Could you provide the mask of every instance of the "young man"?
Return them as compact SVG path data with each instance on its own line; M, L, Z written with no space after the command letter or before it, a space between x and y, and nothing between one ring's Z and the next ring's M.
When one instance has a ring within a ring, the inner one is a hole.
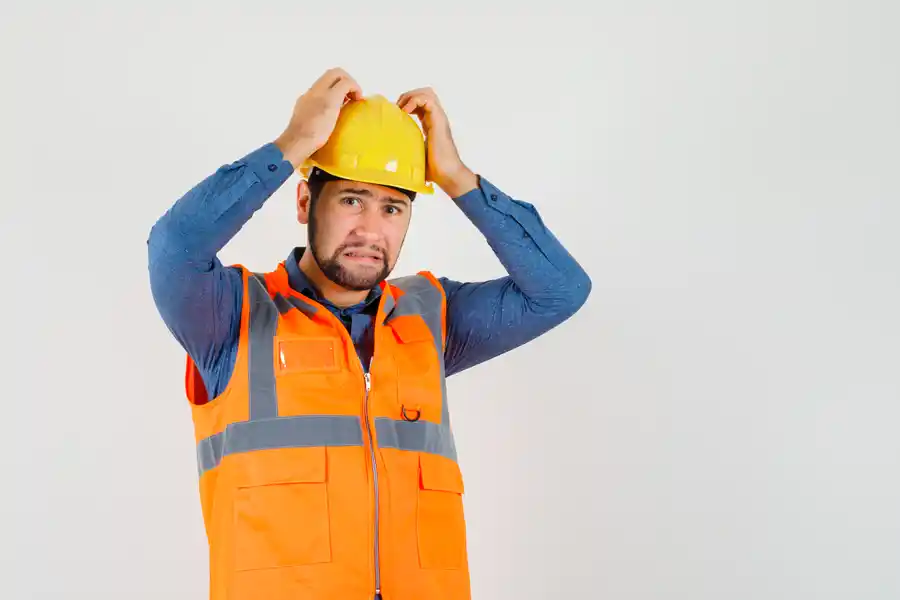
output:
M458 155L444 110L431 89L413 90L392 103L379 96L364 98L357 83L341 69L326 72L297 102L289 125L277 139L209 176L176 202L153 227L148 242L152 293L164 322L187 353L186 387L196 431L202 507L209 544L211 600L371 600L470 599L461 474L457 463L446 395L446 377L520 346L565 321L585 302L591 288L588 276L546 228L532 205L515 201L468 168ZM391 279L418 193L432 193L431 182L443 188L485 237L510 275L487 282L463 283L425 273ZM296 169L306 177L297 185L298 222L308 225L309 248L296 248L271 273L253 273L239 265L224 267L216 254Z

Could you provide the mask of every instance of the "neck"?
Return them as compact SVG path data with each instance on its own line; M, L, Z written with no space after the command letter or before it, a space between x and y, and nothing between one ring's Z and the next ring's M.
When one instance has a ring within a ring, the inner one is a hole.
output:
M349 290L336 284L326 277L317 264L309 248L303 254L298 264L301 270L324 298L336 306L342 308L352 306L361 302L368 296L368 291Z

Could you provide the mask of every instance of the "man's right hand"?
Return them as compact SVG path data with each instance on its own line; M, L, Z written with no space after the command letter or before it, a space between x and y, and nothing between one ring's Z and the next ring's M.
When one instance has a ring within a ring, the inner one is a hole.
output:
M362 98L361 88L347 72L338 67L327 71L296 101L291 119L286 129L275 141L285 157L296 169L310 156L326 144L333 131L342 107L351 100L357 100Z

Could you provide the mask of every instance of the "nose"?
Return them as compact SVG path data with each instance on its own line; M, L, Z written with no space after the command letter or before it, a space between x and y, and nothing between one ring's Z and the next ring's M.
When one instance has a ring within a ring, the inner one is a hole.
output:
M367 208L359 214L356 225L353 233L371 242L374 242L380 239L380 216L377 210Z

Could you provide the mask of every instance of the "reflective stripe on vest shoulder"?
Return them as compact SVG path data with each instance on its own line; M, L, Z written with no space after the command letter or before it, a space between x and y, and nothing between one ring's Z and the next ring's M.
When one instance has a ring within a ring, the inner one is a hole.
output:
M399 289L403 292L402 297L397 301L397 305L392 311L387 321L400 316L416 315L421 316L428 326L435 340L440 355L443 348L443 326L442 322L443 300L443 293L433 285L429 279L420 275L412 275L389 280L390 285Z

